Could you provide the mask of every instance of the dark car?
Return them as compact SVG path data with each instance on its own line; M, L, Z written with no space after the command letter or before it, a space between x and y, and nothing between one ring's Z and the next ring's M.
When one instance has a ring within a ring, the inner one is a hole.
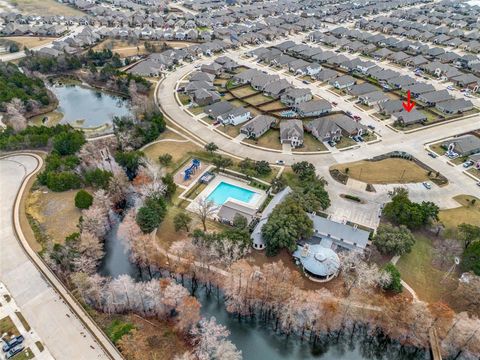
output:
M6 354L6 359L9 359L13 357L17 354L24 350L24 346L21 344L20 344L10 349Z
M437 155L431 152L429 152L428 155L433 158L436 158L437 156Z
M367 125L369 129L374 130L375 130L375 126L373 125Z
M2 350L5 352L9 351L11 349L17 345L21 344L24 340L24 336L20 335L8 340L8 341L4 339L5 344L3 345Z

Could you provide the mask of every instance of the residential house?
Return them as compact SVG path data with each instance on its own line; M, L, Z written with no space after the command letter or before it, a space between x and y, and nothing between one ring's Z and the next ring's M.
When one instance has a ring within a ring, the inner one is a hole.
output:
M235 126L243 123L247 121L251 118L251 114L250 111L242 107L238 107L231 110L216 117L218 122L219 120L222 124L227 125L233 125Z
M386 115L390 115L397 112L401 111L403 109L402 100L390 100L376 104L380 112Z
M363 84L354 85L346 90L347 93L351 95L356 97L369 93L371 93L378 90L379 89L375 86L369 83L361 83Z
M328 83L338 89L343 89L351 87L356 84L356 79L349 75L345 75L333 79Z
M226 101L221 101L216 103L215 103L204 108L204 113L211 117L213 119L217 119L217 117L230 111L235 108L234 107L230 102Z
M467 134L469 135L464 135L447 141L442 144L442 146L457 153L461 156L466 156L478 153L480 152L480 138L471 134Z
M283 104L290 106L295 106L301 103L309 101L313 98L313 96L310 90L306 88L289 88L291 89L287 89L281 96L280 99Z
M359 101L363 104L367 106L371 106L378 105L378 104L389 100L390 99L384 92L380 91L375 91L373 92L367 93L359 96Z
M465 74L458 76L451 79L454 84L461 87L470 89L474 92L478 92L479 91L480 83L480 78L472 74Z
M368 128L364 125L343 114L337 114L327 117L334 121L342 130L342 134L349 137L356 136L360 136L366 133Z
M265 86L263 91L266 96L269 96L277 99L278 98L288 89L293 87L292 86L286 79L280 79L269 83Z
M304 140L304 133L303 124L301 120L294 119L292 120L284 120L280 122L280 142L283 144L290 144L292 148L302 147Z
M205 64L201 66L201 71L204 72L212 74L216 76L217 76L221 73L223 69L221 65L215 62L214 62L210 64Z
M199 89L195 91L194 91L192 95L192 101L196 103L197 105L202 106L210 105L211 104L220 101L221 97L220 96L217 92L204 89Z
M459 114L469 111L473 109L473 103L470 101L462 98L460 99L455 99L439 102L435 105L436 109L448 115Z
M307 102L303 102L293 107L297 112L300 117L307 117L320 116L328 113L332 111L332 106L327 100L321 99L317 99L315 100L311 100Z
M341 74L337 72L337 71L325 68L324 68L315 75L314 78L322 82L326 82L331 80L339 76Z
M335 122L324 117L325 118L319 118L306 123L305 129L312 134L315 138L321 142L332 141L338 142L342 135L342 130Z
M409 86L408 89L410 92L412 97L416 98L422 94L431 92L435 91L435 89L432 84L424 83L416 83L416 84Z
M215 75L201 71L196 71L192 73L191 74L189 78L190 81L204 81L212 83L214 81L215 77Z
M414 109L409 112L403 110L399 112L391 114L391 118L395 121L394 122L404 126L406 126L418 123L423 123L427 120L427 116L423 113L415 109Z
M428 93L424 93L418 96L418 100L424 103L428 106L435 106L437 103L448 100L453 99L453 96L447 91L449 90L440 90L438 91L433 91Z
M244 134L249 138L258 139L264 134L276 123L276 119L274 117L266 115L258 115L241 127L240 132Z

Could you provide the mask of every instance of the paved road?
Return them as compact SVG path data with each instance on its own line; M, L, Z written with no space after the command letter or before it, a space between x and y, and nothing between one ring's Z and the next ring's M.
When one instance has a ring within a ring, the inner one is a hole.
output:
M93 336L49 283L27 255L15 235L12 221L16 196L25 178L37 168L38 162L36 158L28 155L13 155L9 157L0 159L0 214L0 280L7 287L27 321L39 336L55 359L80 360L108 359L110 358L96 341ZM121 356L112 355L117 359L121 359ZM117 350L112 349L111 353L115 354Z
M70 31L64 36L60 38L52 38L51 42L35 47L28 49L30 50L37 51L43 48L53 48L53 41L61 41L71 37L73 37L80 33L83 30L84 26L74 26L70 27ZM0 61L5 61L3 62L18 60L24 58L26 55L24 51L19 51L19 52L8 54L0 55Z
M172 72L167 73L164 79L158 83L156 99L163 112L173 121L189 133L189 137L198 143L215 142L222 151L243 158L247 157L257 160L264 160L274 163L278 160L283 160L288 164L304 160L312 162L316 167L318 174L326 178L329 183L328 187L332 200L331 215L337 219L348 219L363 225L374 227L378 226L378 214L383 203L389 199L387 194L395 185L379 186L375 194L342 185L331 178L328 169L332 164L362 160L394 151L406 151L448 178L450 183L441 189L434 184L431 190L427 190L420 184L407 184L412 199L417 200L434 201L443 208L459 206L452 198L457 195L468 194L480 196L480 188L476 185L474 180L464 175L458 167L452 167L440 158L431 159L423 145L442 139L478 129L480 116L456 121L409 134L394 131L372 117L369 112L361 111L343 97L338 97L316 84L304 84L299 80L284 73L285 71L262 66L250 60L239 57L254 47L227 51L226 55L243 65L279 75L291 82L297 87L308 87L315 94L337 103L340 110L353 112L361 115L363 123L375 125L382 141L374 144L361 144L359 148L346 151L335 150L328 154L295 154L269 151L251 147L228 138L201 123L197 117L192 117L181 108L175 98L175 91L181 79L200 65L212 62L215 57L204 58L190 64L186 64ZM338 196L346 193L356 195L366 200L366 204L356 204ZM297 35L290 38L299 42L304 35ZM269 46L277 42L264 43L260 46Z

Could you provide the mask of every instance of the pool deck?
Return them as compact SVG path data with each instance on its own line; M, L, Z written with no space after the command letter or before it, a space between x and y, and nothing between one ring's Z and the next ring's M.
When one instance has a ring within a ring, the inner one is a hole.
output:
M255 188L251 186L245 181L222 174L218 174L196 198L188 205L186 209L192 212L196 212L199 200L208 198L209 196L217 187L222 182L234 185L248 190L253 192L254 194L248 203L243 202L233 198L228 198L226 202L231 200L242 205L258 210L267 197L267 193L265 191ZM217 210L216 210L214 215L217 213L221 206L218 206Z

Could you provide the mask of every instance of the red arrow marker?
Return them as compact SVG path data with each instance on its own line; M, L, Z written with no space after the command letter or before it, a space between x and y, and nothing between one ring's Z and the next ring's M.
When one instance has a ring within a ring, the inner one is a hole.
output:
M407 92L407 102L403 102L402 104L404 109L408 112L409 112L414 108L415 104L415 103L411 101L411 94L409 89Z

